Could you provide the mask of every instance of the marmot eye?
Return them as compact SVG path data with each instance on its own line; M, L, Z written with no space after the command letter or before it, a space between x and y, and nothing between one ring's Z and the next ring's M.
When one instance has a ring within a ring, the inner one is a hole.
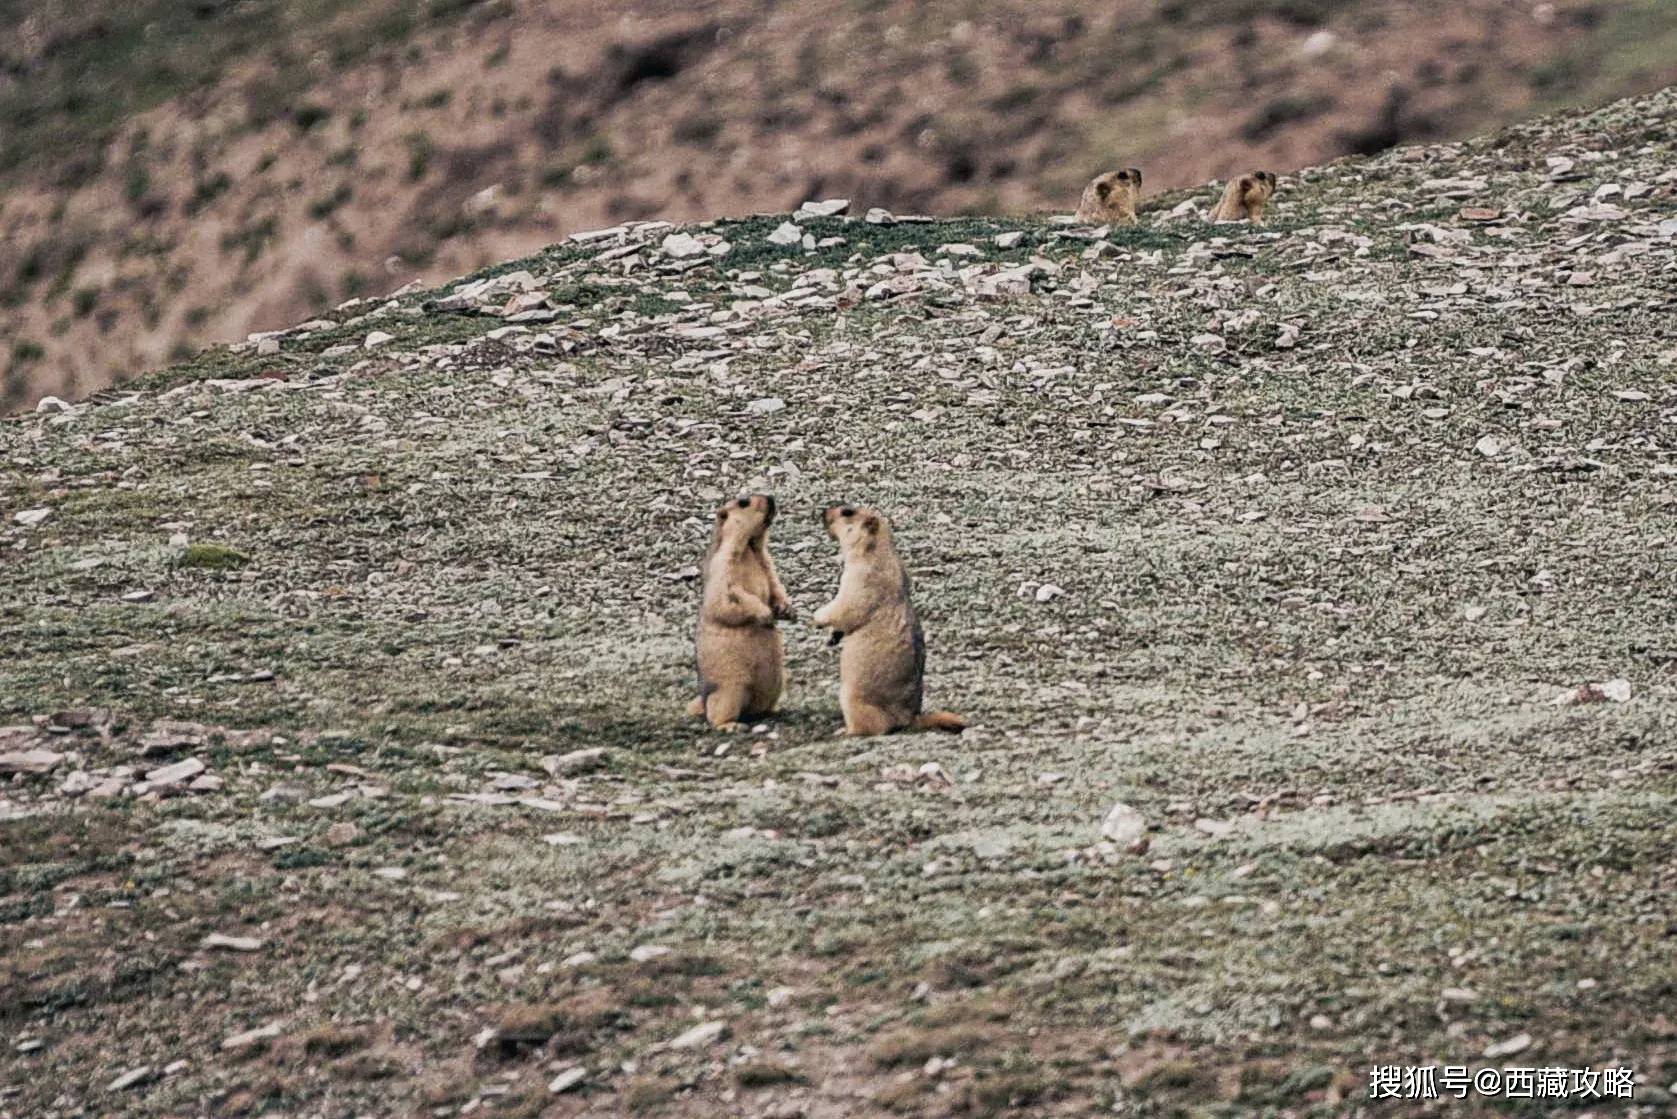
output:
M843 517L853 517L855 512L853 508L847 507L841 508L840 515Z
M737 506L742 509L748 508L750 504L750 499L742 497L737 500Z

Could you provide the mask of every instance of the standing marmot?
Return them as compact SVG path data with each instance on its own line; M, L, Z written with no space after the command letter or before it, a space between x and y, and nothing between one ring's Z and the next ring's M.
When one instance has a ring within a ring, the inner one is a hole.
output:
M1277 187L1277 178L1272 172L1256 171L1228 182L1221 199L1208 216L1211 222L1236 221L1248 217L1254 225L1264 226L1266 208Z
M1134 225L1137 221L1136 209L1142 182L1142 172L1135 167L1100 175L1090 182L1083 192L1075 217L1077 221L1092 224L1108 223Z
M688 707L689 715L702 715L715 727L730 727L742 717L772 712L784 688L784 652L775 620L793 617L792 605L778 578L767 549L766 536L777 510L773 496L755 495L726 504L717 511L713 536L705 557L702 575L702 601L696 638L699 696Z
M826 531L842 545L843 569L837 597L814 615L815 625L833 628L835 640L842 640L840 704L847 734L858 736L883 734L910 726L959 732L967 725L958 715L945 711L921 714L925 652L923 634L910 599L909 579L895 550L889 522L874 509L834 505L823 512Z

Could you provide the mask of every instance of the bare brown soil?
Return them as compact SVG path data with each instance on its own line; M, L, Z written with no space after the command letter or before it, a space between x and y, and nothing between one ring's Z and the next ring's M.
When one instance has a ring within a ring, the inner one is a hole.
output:
M351 297L442 278L532 251L571 231L639 218L691 219L785 209L813 195L849 195L858 205L947 214L1069 210L1089 175L1116 164L1143 166L1151 189L1194 184L1259 165L1283 171L1408 140L1462 136L1562 103L1601 100L1677 81L1677 10L1639 0L1413 3L1264 0L949 3L582 3L572 0L431 3L429 22L381 24L392 4L281 0L238 7L272 9L273 33L238 10L207 4L193 23L148 23L124 46L123 8L107 1L70 14L28 14L0 55L0 136L12 134L0 204L0 406L25 407L47 392L75 398L216 341L289 325ZM146 108L140 93L171 75L192 88ZM181 68L214 56L216 69L186 84Z

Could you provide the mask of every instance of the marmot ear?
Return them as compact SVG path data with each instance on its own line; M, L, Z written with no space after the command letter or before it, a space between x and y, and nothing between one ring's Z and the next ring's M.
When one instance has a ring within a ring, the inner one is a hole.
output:
M870 514L863 519L862 527L869 536L877 536L880 528L881 523L879 517L875 514Z

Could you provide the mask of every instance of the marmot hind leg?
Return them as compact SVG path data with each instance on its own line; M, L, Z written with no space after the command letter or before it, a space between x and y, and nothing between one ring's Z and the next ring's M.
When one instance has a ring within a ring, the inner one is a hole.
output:
M747 705L749 690L745 684L718 685L705 699L704 714L711 726L720 729L738 725Z
M869 704L857 702L850 705L844 710L845 728L848 735L858 737L888 734L898 726L884 709Z

